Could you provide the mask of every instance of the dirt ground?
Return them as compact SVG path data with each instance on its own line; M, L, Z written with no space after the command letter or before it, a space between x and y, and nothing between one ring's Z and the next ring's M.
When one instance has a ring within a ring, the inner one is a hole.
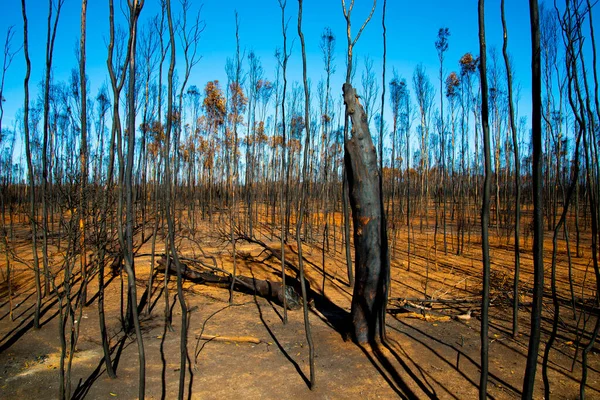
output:
M459 257L451 243L445 255L440 237L437 246L433 246L433 230L420 232L417 225L411 235L412 244L409 264L406 227L399 227L392 256L392 291L387 324L388 342L375 348L362 348L345 339L345 326L349 314L352 289L348 285L340 241L325 254L325 285L323 294L323 259L320 245L304 247L305 265L312 292L310 319L316 354L316 387L311 391L308 386L309 365L302 310L288 311L289 323L283 325L281 306L248 293L236 293L231 306L227 289L186 283L186 299L190 311L188 339L189 370L186 375L186 397L194 399L263 398L367 399L410 398L470 399L478 397L480 333L479 307L469 303L434 306L437 318L409 318L400 311L396 298L473 299L479 295L481 284L481 258L479 238L474 234ZM31 270L22 263L14 263L14 321L10 321L4 271L0 302L0 399L55 398L58 392L59 331L55 296L43 299L41 330L32 329L35 294ZM138 394L138 354L135 335L123 335L120 320L121 277L106 271L106 313L112 356L117 366L117 379L110 379L103 368L96 297L84 309L80 324L80 336L73 362L73 393L75 398L104 399L116 398L135 399ZM488 393L491 399L520 398L527 351L530 311L526 305L520 308L520 335L514 340L511 331L512 315L508 295L512 284L513 252L512 242L503 238L492 243L492 302L490 332ZM173 331L166 330L163 317L165 304L163 275L158 273L150 300L151 314L142 313L143 340L146 354L146 397L174 399L178 392L181 314L178 304L173 307ZM566 306L561 309L560 332L551 354L549 373L554 399L578 399L581 373L580 355L571 370L577 342L574 327L584 322ZM279 281L280 262L257 244L239 241L237 251L238 274ZM231 246L224 240L218 221L204 222L194 237L205 253L216 257L218 267L231 271L232 259ZM573 258L575 291L580 296L593 294L593 274L585 248L583 257ZM147 299L146 287L150 269L150 241L139 250L136 262L138 297ZM588 398L600 398L600 363L597 346L588 355L589 369L586 392ZM531 243L524 238L522 258L523 304L531 300L526 291L532 285ZM559 251L559 280L561 294L569 298L565 249ZM200 334L224 336L249 336L261 340L257 343L198 339ZM549 298L545 303L541 355L549 334L552 306ZM178 245L183 256L201 258L197 243L184 239ZM25 229L16 236L20 243L16 253L25 260L32 257ZM257 228L258 238L274 248L279 248L278 237ZM297 249L290 239L286 253L292 263L297 265ZM534 398L542 399L543 390L540 364ZM546 270L549 275L551 236L546 234ZM174 303L176 287L173 279L169 284L170 305ZM96 276L88 288L90 299L97 291ZM588 318L585 330L590 333L595 320ZM159 238L156 252L164 253L164 243ZM471 319L455 318L470 311ZM590 342L587 334L582 344Z

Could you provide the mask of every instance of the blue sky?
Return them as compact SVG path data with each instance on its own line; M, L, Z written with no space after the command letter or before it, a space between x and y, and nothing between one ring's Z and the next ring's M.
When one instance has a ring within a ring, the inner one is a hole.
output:
M445 74L458 69L458 59L466 52L478 53L477 0L448 0L412 1L387 0L387 78L391 78L393 68L410 83L414 67L420 62L425 66L436 89L440 86L437 77L438 61L434 43L439 27L448 27L451 33L445 64ZM201 16L207 24L198 49L203 58L192 72L189 83L202 88L208 80L226 80L225 61L235 53L235 34L234 11L239 12L241 47L247 51L253 50L261 59L267 78L275 79L275 49L282 46L280 9L276 0L239 1L192 0L192 12L202 6ZM323 74L323 66L319 43L320 35L325 27L330 27L337 37L336 60L337 72L332 83L334 92L341 93L341 83L345 74L345 24L340 0L305 0L303 28L307 45L308 71L314 86ZM520 107L522 115L530 115L530 40L528 3L523 0L506 0L506 10L509 33L509 50L513 58L515 80L522 87ZM88 7L87 71L91 84L90 96L94 96L99 86L108 81L106 70L106 44L108 37L108 0L90 0ZM66 0L58 29L54 59L54 79L66 81L76 63L74 51L79 39L80 1ZM30 55L32 63L31 88L33 98L37 93L37 87L43 76L48 5L47 0L28 0ZM374 67L380 81L382 45L381 15L383 1L379 0L373 18L353 51L359 62L355 83L359 87L363 58L368 55L374 60ZM6 100L4 126L10 128L16 112L23 104L24 59L20 52L7 74L4 95ZM287 15L289 19L288 44L293 42L293 52L289 65L289 81L301 81L301 66L300 45L297 33L297 1L288 0ZM486 5L486 21L488 49L495 47L501 52L502 36L499 0L487 0ZM20 0L7 0L2 9L0 32L3 44L7 27L14 24L17 31L14 42L17 47L22 43L22 22ZM368 13L372 3L366 0L356 0L352 19L355 33ZM147 0L140 18L141 25L160 11L159 0ZM119 21L125 25L125 19L116 0L116 13ZM181 8L179 2L175 0L172 5L176 14Z

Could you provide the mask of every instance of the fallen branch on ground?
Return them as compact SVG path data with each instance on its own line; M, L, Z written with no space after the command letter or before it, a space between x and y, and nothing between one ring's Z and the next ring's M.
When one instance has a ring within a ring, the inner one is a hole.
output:
M242 276L235 276L234 290L242 292L246 292L254 293L259 296L276 302L281 305L283 302L283 292L282 283ZM182 274L183 278L196 283L215 286L226 288L230 287L232 277L231 274L223 276L212 272L199 271L189 266L185 263L181 263ZM286 301L289 309L296 309L300 307L300 283L296 280L290 277L286 277ZM158 267L155 271L164 273L167 260L163 255L158 261ZM169 262L168 268L171 273L177 273L173 262Z
M425 310L414 310L411 308L405 307L397 309L388 309L387 312L393 315L397 318L411 318L423 320L429 322L444 322L449 321L452 319L450 316L432 312L430 311L425 312Z
M196 338L203 340L211 341L215 341L234 342L247 343L260 344L261 340L255 337L249 336L222 336L220 335L196 334Z

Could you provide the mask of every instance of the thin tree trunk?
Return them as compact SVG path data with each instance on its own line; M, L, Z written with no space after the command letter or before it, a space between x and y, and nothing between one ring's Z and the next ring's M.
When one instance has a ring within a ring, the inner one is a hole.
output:
M168 228L168 247L175 264L177 279L177 296L180 304L182 316L181 320L180 343L180 362L179 387L178 398L183 400L185 387L185 375L187 355L187 335L188 311L183 292L183 286L181 266L175 244L174 223L175 205L172 198L171 190L175 177L171 176L170 154L169 150L170 146L173 117L173 77L176 59L176 50L171 8L171 1L167 0L167 18L169 31L171 54L170 65L168 75L167 119L166 125L165 150L165 179L166 183L165 204L166 217ZM178 149L178 140L176 136L174 145L174 149Z
M558 330L558 325L560 317L560 303L558 298L556 281L557 247L558 234L565 223L568 214L568 210L578 177L579 173L579 145L583 130L580 129L576 142L572 180L565 198L564 199L564 207L559 220L554 229L553 236L552 262L551 265L551 286L553 306L553 313L552 328L550 336L545 346L542 365L542 371L544 386L544 396L547 400L551 398L550 384L548 374L548 364L550 352L556 338Z
M514 151L514 161L515 165L514 182L516 193L514 237L514 259L515 265L513 285L513 316L512 331L513 337L517 338L519 324L518 323L518 316L519 294L518 295L520 268L520 220L521 204L520 165L519 146L517 136L517 130L515 122L515 114L513 102L512 72L507 49L508 45L508 36L505 17L504 7L505 1L501 0L501 17L503 29L503 56L505 63L507 77L509 120L509 128L512 134L512 140Z
M79 194L79 223L80 235L79 239L80 249L80 266L82 279L80 296L80 300L83 306L87 301L87 262L85 242L86 210L86 203L85 194L88 172L87 161L87 82L85 70L86 58L86 26L87 0L82 0L81 25L79 70L80 74L81 110L81 132L80 155L80 171Z
M540 339L542 303L544 284L543 255L543 231L542 154L542 135L541 131L542 115L540 56L540 37L538 0L529 0L532 49L532 127L533 161L532 165L533 185L533 226L534 230L533 245L534 277L533 300L530 335L522 395L522 399L530 399L533 395Z
M479 29L480 59L480 76L482 97L481 109L484 152L484 175L483 194L481 214L482 254L483 260L483 270L481 324L481 369L479 391L479 396L481 400L485 400L487 396L488 370L488 353L489 343L488 339L489 315L490 270L489 237L490 203L491 182L492 176L488 113L488 88L486 66L486 48L484 14L484 0L479 0L478 7Z
M28 23L25 0L21 0L23 21L24 37L23 49L26 63L26 72L24 80L24 111L23 120L26 156L27 160L29 186L30 213L29 218L31 226L33 261L33 267L35 275L36 297L36 302L34 314L34 329L40 329L40 314L42 293L37 245L37 227L35 197L35 181L30 144L29 119L29 82L31 70L31 64L29 56L28 35Z
M42 153L42 171L43 181L41 187L42 210L43 216L42 221L43 227L42 231L43 235L42 239L43 243L42 250L45 281L45 294L49 294L50 282L50 275L48 259L48 207L47 203L48 199L48 168L47 161L49 118L49 106L50 100L49 96L53 53L55 39L58 21L64 0L59 0L56 9L57 12L54 23L53 28L51 22L52 17L53 1L49 0L48 22L47 27L46 60L46 65L44 85L44 113Z
M145 353L137 306L137 290L135 278L135 272L133 248L133 226L134 222L133 199L133 165L134 159L136 126L135 121L135 88L136 66L135 62L137 34L137 22L145 0L134 0L130 4L130 45L128 49L129 55L129 85L127 102L128 116L128 140L126 166L124 180L124 185L126 208L125 247L123 247L125 268L127 273L129 309L127 313L131 312L138 346L139 366L138 396L140 400L144 400L145 392Z
M281 235L280 239L281 247L281 262L282 290L286 294L285 269L285 241L287 234L287 227L285 222L286 172L286 121L285 106L287 83L287 63L288 59L287 46L287 26L285 18L285 9L287 0L278 0L281 9L282 15L283 51L283 89L281 106L282 112L282 144L281 167L281 188L280 201ZM283 314L283 323L286 324L288 320L287 313L287 301L284 295Z
M300 38L302 51L304 93L305 97L305 125L306 131L301 181L300 194L299 214L297 218L296 233L296 237L298 249L298 257L300 276L300 281L302 294L303 312L306 337L309 349L310 377L310 389L313 390L316 384L315 377L315 354L308 312L307 297L304 268L302 245L301 234L306 204L307 183L309 179L307 171L308 157L310 146L310 117L309 112L310 102L308 82L307 74L305 42L302 30L302 18L303 4L302 0L298 0L299 4L298 21L298 34Z

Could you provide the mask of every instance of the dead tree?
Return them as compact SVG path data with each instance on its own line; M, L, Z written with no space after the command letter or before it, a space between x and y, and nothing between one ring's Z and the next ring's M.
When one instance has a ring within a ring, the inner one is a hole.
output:
M303 81L305 100L305 142L303 158L302 177L300 192L300 197L299 214L297 220L296 235L298 250L298 258L300 274L300 280L302 295L302 299L304 320L306 337L309 349L310 375L310 389L312 390L315 385L315 363L314 346L311 333L307 302L307 293L305 281L304 264L303 260L301 234L306 205L308 173L307 171L308 155L310 148L310 133L309 112L310 102L308 81L307 74L307 68L305 42L302 30L302 21L303 1L299 0L298 25L298 33L301 42L303 73Z
M129 12L129 32L130 38L128 51L129 55L129 89L127 102L128 116L127 126L128 132L128 140L126 165L124 177L124 190L126 205L126 220L124 240L122 244L122 248L125 268L127 273L129 306L128 311L132 316L138 346L139 368L139 377L138 388L140 400L144 400L145 390L145 355L143 341L138 312L137 301L137 293L133 252L133 229L134 221L133 198L133 168L135 144L135 94L136 66L135 61L138 21L145 0L128 0Z
M29 120L29 82L31 70L31 64L29 55L28 38L28 23L25 0L21 0L23 21L24 39L23 48L26 66L26 72L24 80L24 112L23 119L25 146L29 184L30 212L29 218L31 225L32 240L33 262L33 266L35 275L36 297L36 302L34 316L34 325L35 329L39 329L40 325L39 321L40 317L41 299L41 285L39 265L39 260L37 250L37 233L36 218L35 195L35 183L30 143Z
M44 103L42 155L42 173L43 181L41 187L42 213L42 257L45 279L45 294L48 294L50 285L50 277L48 257L48 207L47 203L48 187L48 152L50 101L50 85L54 46L59 18L64 0L59 0L56 6L56 16L52 24L52 11L54 6L53 1L49 1L47 29L46 56L46 66L45 73L43 99Z
M532 139L533 149L532 154L533 162L532 166L533 184L533 225L534 229L533 246L534 277L533 296L533 303L531 315L531 325L525 374L522 393L523 399L532 398L534 387L540 341L542 302L544 287L543 251L543 226L542 181L542 129L541 125L542 121L541 77L540 62L540 36L538 0L529 0L530 14L532 57L531 67L532 71Z
M512 332L514 338L518 333L518 303L519 305L518 295L520 268L520 217L521 205L520 165L519 146L517 136L517 129L515 121L515 112L513 102L512 73L507 49L508 45L508 36L504 8L505 0L501 0L501 17L503 29L503 56L505 63L507 79L509 118L509 125L512 135L512 140L514 151L514 160L515 168L514 177L516 204L515 208L514 245L514 255L515 265L513 287L513 323Z
M113 95L113 120L111 130L109 149L109 160L105 193L103 199L103 205L104 215L108 214L111 188L113 185L113 178L115 166L115 145L116 137L121 135L121 123L119 113L119 104L120 94L124 84L126 75L126 68L129 61L129 52L126 52L123 64L119 65L119 69L116 72L113 62L115 43L114 8L113 0L109 0L109 25L110 29L107 60L107 64ZM105 363L108 375L112 378L116 377L114 370L111 363L105 320L104 303L104 262L106 254L106 246L101 246L98 258L99 267L98 280L98 306L100 330ZM101 240L108 242L107 231L107 218L101 218L100 234ZM119 258L118 264L120 265L121 259Z
M236 34L236 46L235 79L233 85L235 89L232 94L233 102L233 129L232 158L233 167L228 168L228 176L231 201L229 217L230 229L230 239L232 246L232 273L235 277L237 273L237 258L236 241L234 236L235 226L235 220L234 216L237 215L236 195L238 178L238 130L237 130L240 108L239 100L242 96L240 81L241 71L240 46L238 11L235 12ZM233 303L233 280L230 289L229 302ZM285 281L281 284L285 285Z
M438 40L436 40L435 45L440 63L439 75L440 85L440 141L441 177L441 182L446 182L446 140L444 123L443 82L443 68L444 54L448 48L448 37L450 36L450 32L448 28L440 28L438 34ZM446 200L444 183L441 183L438 188L441 192L441 197L439 200L443 203L442 216L443 232L444 254L447 254L446 218ZM437 249L437 234L434 243L435 248ZM438 225L436 222L435 230L436 234L438 229ZM438 219L436 210L436 220Z
M87 82L85 69L86 61L86 54L87 0L82 0L81 27L79 64L81 99L81 124L80 165L79 200L79 224L80 234L79 238L80 244L80 266L82 279L81 290L81 299L82 307L87 301L87 262L85 242L86 212L86 204L85 193L88 173L87 136ZM44 217L46 220L47 214L46 210ZM44 246L46 250L47 245L46 242ZM47 254L44 254L44 258L47 258Z
M353 49L355 45L372 16L376 7L376 0L373 1L373 6L369 15L359 30L355 38L352 38L351 29L351 15L354 5L354 0L351 0L347 7L345 0L342 0L342 9L346 20L347 34L347 61L346 84L351 85L351 79L353 75ZM349 286L354 285L354 279L350 249L350 221L348 205L349 190L347 173L345 163L343 164L343 187L342 191L344 222L345 252L346 258L347 270L349 282ZM348 140L349 115L347 114L348 109L346 106L346 112L344 122L344 143Z
M479 31L480 59L481 103L481 118L483 135L484 155L484 176L483 195L481 213L481 225L483 268L481 326L481 370L479 392L480 399L485 400L487 396L488 364L488 353L489 341L488 341L490 277L489 234L490 206L490 198L492 173L491 166L491 156L489 132L488 107L488 88L486 68L486 48L484 14L484 0L479 0L478 7Z
M7 291L9 306L9 319L13 322L13 304L12 295L11 266L9 252L8 235L5 220L6 213L4 196L8 191L10 180L8 177L10 174L9 163L7 162L5 167L7 176L5 187L0 192L0 196L1 220L0 224L2 236L6 266L6 277ZM4 112L3 103L3 95L6 73L11 64L14 57L21 49L21 47L15 50L11 49L13 37L15 33L14 26L8 26L3 54L3 61L0 82L0 146L6 137L2 132L2 123ZM15 139L15 135L13 132L12 138L13 144ZM11 214L11 234L12 232L12 212ZM0 168L2 168L1 163Z
M384 214L381 182L376 153L369 130L365 113L354 88L346 82L343 86L344 100L347 114L350 118L352 125L352 137L345 141L345 163L348 176L350 203L352 210L354 229L355 257L355 267L356 277L351 310L354 340L361 344L385 339L385 316L388 293L389 267L387 232Z
M382 86L381 105L379 127L379 158L380 156L379 165L379 173L382 201L383 203L383 147L382 143L383 139L384 121L385 94L386 82L385 76L386 68L387 43L385 19L386 19L387 0L383 0L382 19L383 56L382 65ZM390 161L390 167L392 171L392 189L391 191L392 199L394 198L395 168L395 158L394 160L395 152L394 151ZM388 271L388 281L387 283L388 291L389 296L390 281L391 277ZM394 238L396 234L395 225L392 226ZM394 249L395 242L392 238L392 249ZM392 214L392 224L395 224L394 217ZM393 142L392 147L395 151L395 142ZM395 140L395 134L392 140ZM393 206L393 199L392 201L392 208Z
M287 63L289 58L289 54L287 48L287 24L285 17L286 0L278 0L280 5L282 18L283 48L282 62L283 78L283 87L281 107L282 111L282 143L281 166L281 187L280 202L281 224L281 235L280 239L281 247L281 272L283 289L285 293L285 241L287 234L287 226L285 222L286 186L285 172L286 168L286 123L285 106L287 83ZM287 324L287 309L284 296L283 323Z

